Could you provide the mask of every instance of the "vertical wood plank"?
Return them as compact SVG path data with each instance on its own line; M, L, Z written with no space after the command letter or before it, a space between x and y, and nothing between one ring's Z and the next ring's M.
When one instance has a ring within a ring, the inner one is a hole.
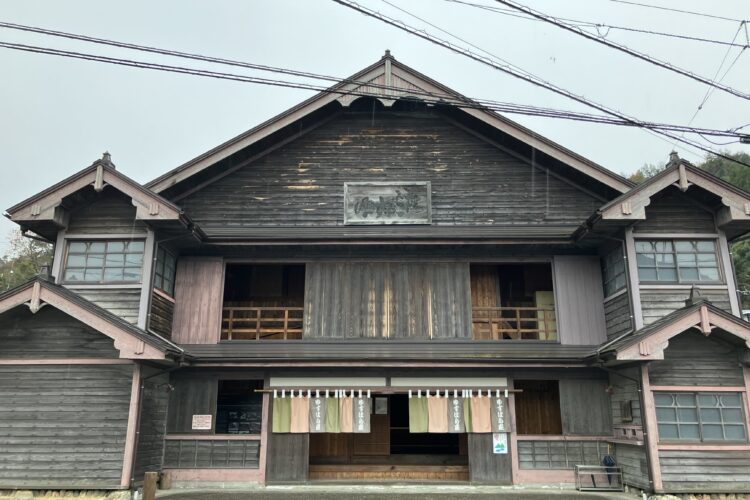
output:
M554 271L555 299L558 316L558 333L562 344L591 345L597 345L603 343L606 339L606 326L603 307L603 292L599 257L579 256L556 256L554 260Z
M141 378L141 365L136 363L133 367L130 404L129 409L125 442L125 447L123 457L123 465L121 481L121 486L129 487L134 463L134 457L136 442L136 434L139 411Z
M207 344L218 343L220 336L222 317L224 274L224 265L222 257L184 257L178 260L175 287L175 305L173 325L173 342L185 344Z
M651 478L654 491L658 493L663 492L663 487L658 449L658 431L654 398L649 377L648 364L641 364L641 385L643 393L644 407L645 430L647 446L649 450L649 462Z

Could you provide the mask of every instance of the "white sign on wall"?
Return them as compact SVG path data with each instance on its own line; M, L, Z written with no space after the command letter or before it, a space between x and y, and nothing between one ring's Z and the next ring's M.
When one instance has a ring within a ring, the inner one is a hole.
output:
M507 433L493 433L493 454L508 454L508 446Z
M193 415L192 418L192 427L191 425L192 430L212 430L212 415L208 414L209 415Z

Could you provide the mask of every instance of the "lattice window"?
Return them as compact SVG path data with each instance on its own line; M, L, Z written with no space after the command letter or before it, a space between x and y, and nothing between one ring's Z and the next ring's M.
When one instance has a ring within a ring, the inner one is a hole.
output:
M141 282L144 249L145 245L143 241L106 240L98 241L74 241L68 243L64 275L64 282L99 283L137 283Z
M721 283L721 274L719 270L716 243L712 240L657 240L655 241L636 241L635 245L639 278L641 282L705 283Z
M679 393L654 393L659 434L660 441L678 440L695 441L747 441L747 435L742 404L742 396L738 393L730 393L679 392Z

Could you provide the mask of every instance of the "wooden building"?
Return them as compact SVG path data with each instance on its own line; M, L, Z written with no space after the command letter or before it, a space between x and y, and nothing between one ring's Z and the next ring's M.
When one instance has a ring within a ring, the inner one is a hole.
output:
M128 178L106 156L74 175L7 210L12 221L56 245L52 272L0 296L0 488L132 488L148 469L169 475L174 483L423 480L501 484L572 483L574 465L599 465L609 455L623 468L626 484L661 492L736 492L750 489L750 353L750 325L742 320L728 243L750 231L750 195L673 156L664 172L638 186L501 116L468 103L464 108L424 98L429 94L463 97L387 55L343 82L142 186Z

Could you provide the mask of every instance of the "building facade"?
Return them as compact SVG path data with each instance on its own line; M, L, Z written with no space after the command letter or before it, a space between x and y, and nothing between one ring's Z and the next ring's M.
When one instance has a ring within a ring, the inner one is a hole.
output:
M160 471L174 483L423 480L501 484L572 483L574 465L601 465L613 457L631 486L658 492L747 492L750 484L750 354L750 324L742 320L729 244L750 231L750 195L673 156L664 172L638 186L513 122L484 109L386 54L380 61L331 88L143 186L118 171L108 156L6 211L13 222L56 245L51 272L0 296L0 384L4 395L0 418L0 488L126 489L138 484L145 471Z

